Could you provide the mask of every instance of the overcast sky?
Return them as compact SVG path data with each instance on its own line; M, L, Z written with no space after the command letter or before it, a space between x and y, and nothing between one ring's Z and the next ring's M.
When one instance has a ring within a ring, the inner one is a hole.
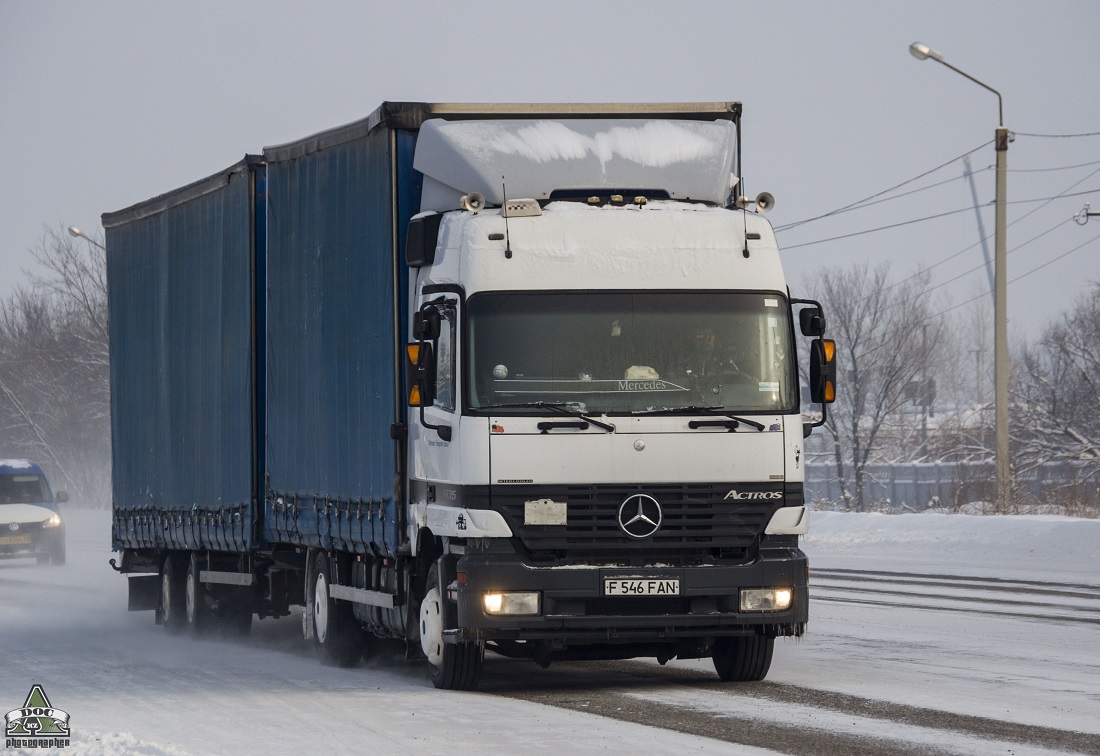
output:
M846 207L948 162L946 167L899 190L930 189L782 231L778 238L796 295L825 270L867 261L889 263L897 279L931 267L937 307L943 310L989 294L974 205L959 157L970 151L986 232L993 232L993 135L997 122L997 97L934 61L916 61L907 49L917 39L940 51L948 62L1002 91L1006 127L1019 134L1009 150L1009 290L1011 339L1032 338L1090 283L1100 279L1100 216L1081 227L1071 219L1090 200L1100 210L1100 136L1045 137L1100 132L1100 3L991 1L831 2L515 2L336 2L332 1L42 2L0 1L0 297L25 280L44 227L76 226L100 235L100 216L221 170L248 154L367 116L384 100L498 102L646 102L739 100L744 104L743 165L747 192L771 191L778 201L769 218L778 227ZM902 223L894 229L850 236L871 229Z

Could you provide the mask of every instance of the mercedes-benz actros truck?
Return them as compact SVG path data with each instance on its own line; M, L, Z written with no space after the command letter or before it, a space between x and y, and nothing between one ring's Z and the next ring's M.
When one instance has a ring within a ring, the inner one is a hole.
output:
M113 564L129 577L129 607L151 611L169 632L246 634L254 619L302 613L304 634L326 664L353 665L373 638L403 639L408 657L425 659L435 686L475 689L486 651L548 665L558 660L711 657L722 680L760 680L769 669L775 637L802 635L807 622L807 559L797 543L809 523L804 494L805 439L835 396L835 365L820 303L791 297L766 211L772 195L744 196L740 168L740 103L548 105L385 103L365 120L254 154L208 178L104 217L109 287L113 454ZM800 392L799 343L805 339L807 387Z

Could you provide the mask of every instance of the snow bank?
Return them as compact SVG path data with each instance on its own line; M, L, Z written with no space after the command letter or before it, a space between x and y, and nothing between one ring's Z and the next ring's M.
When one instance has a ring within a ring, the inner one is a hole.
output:
M868 569L890 569L886 564L908 569L950 571L954 574L1010 577L1016 579L1072 580L1100 586L1100 521L1049 515L1017 516L982 516L926 513L892 515L872 513L812 512L809 533L803 540L803 548L810 557L812 566L833 567L838 561Z

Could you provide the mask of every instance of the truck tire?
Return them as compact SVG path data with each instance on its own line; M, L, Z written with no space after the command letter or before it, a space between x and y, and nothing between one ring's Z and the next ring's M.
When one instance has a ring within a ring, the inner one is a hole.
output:
M182 632L185 626L185 615L184 576L180 566L178 555L169 554L165 559L161 567L161 599L158 611L161 621L168 633L175 635Z
M184 598L186 625L190 633L197 637L207 634L215 622L211 610L205 600L205 589L199 579L201 567L199 552L191 552L184 583Z
M715 668L721 680L728 682L742 682L759 681L765 678L770 667L773 652L774 638L763 636L718 637L714 644L712 654Z
M348 667L358 663L362 653L362 631L354 617L350 604L332 598L330 590L332 570L328 556L320 551L316 558L313 574L314 583L312 620L313 642L318 659L327 666Z
M451 690L475 690L479 683L483 666L484 652L480 645L473 642L445 643L443 639L443 595L439 585L438 568L434 563L429 571L425 594L420 607L420 637L421 647L428 661L431 680L436 688Z

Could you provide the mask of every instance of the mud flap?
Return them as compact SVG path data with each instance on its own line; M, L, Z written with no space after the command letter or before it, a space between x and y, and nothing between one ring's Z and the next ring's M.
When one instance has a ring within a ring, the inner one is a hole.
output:
M159 575L152 575L128 576L128 611L139 611L156 610L160 607L161 589L161 579Z

